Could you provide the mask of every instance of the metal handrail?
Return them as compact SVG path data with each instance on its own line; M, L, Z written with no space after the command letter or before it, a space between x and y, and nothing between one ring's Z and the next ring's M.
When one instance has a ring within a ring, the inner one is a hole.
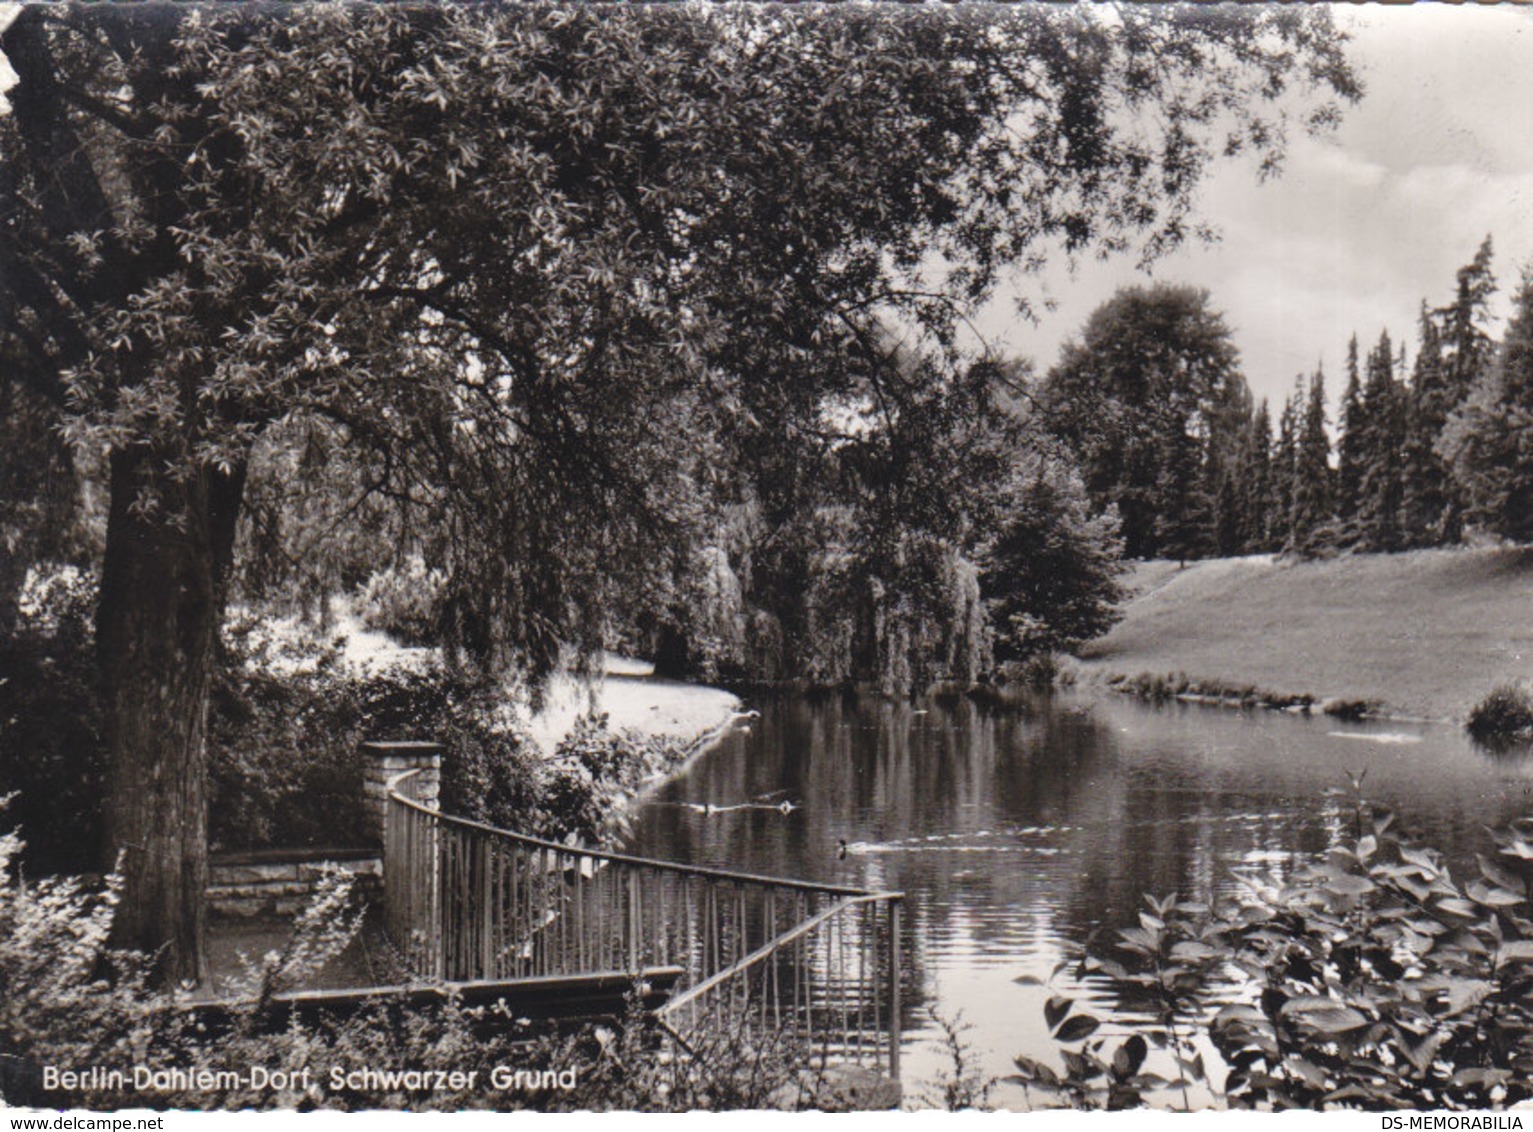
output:
M874 897L885 899L903 899L905 893L898 891L873 890L728 870L710 866L697 866L597 849L573 846L519 833L465 818L446 814L399 793L395 787L405 780L419 774L419 768L400 773L387 781L389 798L456 828L492 835L536 848L688 875L744 883L762 884L821 894L853 898Z
M822 923L858 904L876 901L878 897L871 896L844 900L822 911L769 941L728 968L691 987L669 1000L659 1012L663 1014L676 1011L763 960L812 931Z
M843 899L781 933L729 967L666 1000L653 1014L660 1026L688 1055L707 1058L696 1042L695 1024L713 1022L731 1030L743 1025L748 1032L757 1020L778 1038L802 1043L801 1054L823 1066L833 1059L885 1065L891 1078L900 1078L902 1027L899 901L875 896ZM849 921L858 909L866 909L863 929L876 925L881 907L887 909L887 999L881 992L876 958L868 968L873 942L862 938L848 947ZM813 976L804 984L798 974L785 978L775 964L787 958L791 966L805 962L804 945L828 967L818 977L825 980L816 996ZM817 949L810 937L822 931L826 936Z
M385 923L396 945L417 944L415 963L428 978L457 980L575 974L617 962L636 972L645 964L680 961L695 981L658 1009L657 1018L677 1038L703 1017L722 1018L749 1007L764 1025L769 1015L782 1033L856 1060L887 1055L890 1075L899 1076L902 893L781 878L572 846L442 813L405 793L420 770L408 770L387 780L388 813L385 824Z

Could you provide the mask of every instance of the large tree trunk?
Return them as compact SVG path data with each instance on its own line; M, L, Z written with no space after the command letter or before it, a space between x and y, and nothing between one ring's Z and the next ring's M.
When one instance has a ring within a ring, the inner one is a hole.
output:
M205 891L207 876L207 782L206 727L210 692L244 476L243 466L226 473L206 468L177 483L166 475L164 453L137 448L112 456L110 506L97 631L108 748L106 813L108 864L122 869L123 889L112 936L115 944L156 954L156 971L163 980L203 982L205 975ZM146 486L159 492L159 510L136 507Z

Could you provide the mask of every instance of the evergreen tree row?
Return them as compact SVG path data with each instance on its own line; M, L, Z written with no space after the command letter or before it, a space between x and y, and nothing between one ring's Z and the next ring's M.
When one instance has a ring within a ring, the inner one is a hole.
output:
M1491 338L1492 246L1488 236L1470 262L1458 271L1453 299L1441 307L1422 305L1413 362L1385 331L1365 354L1353 336L1333 431L1327 413L1326 377L1321 370L1299 378L1274 421L1266 401L1253 405L1230 335L1203 290L1165 285L1125 289L1099 309L1046 378L1040 396L1052 428L1076 456L1094 506L1118 509L1128 556L1187 559L1268 552L1313 556L1343 549L1383 552L1458 544L1473 529L1517 540L1533 539L1533 284L1525 277L1500 348Z

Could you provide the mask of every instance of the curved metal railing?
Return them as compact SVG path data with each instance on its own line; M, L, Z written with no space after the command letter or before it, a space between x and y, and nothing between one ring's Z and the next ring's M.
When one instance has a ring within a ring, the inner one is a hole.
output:
M684 1045L704 1027L721 1023L770 1032L835 1060L884 1065L898 1076L900 1032L900 906L903 895L675 863L564 845L444 814L424 804L415 792L417 770L390 779L384 831L385 928L419 975L441 980L470 981L619 972L638 974L650 967L680 966L686 973L678 992L659 1012L662 1021Z

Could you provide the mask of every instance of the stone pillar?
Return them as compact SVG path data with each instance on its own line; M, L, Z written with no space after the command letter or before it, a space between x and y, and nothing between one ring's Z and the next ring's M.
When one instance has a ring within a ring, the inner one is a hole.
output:
M387 804L387 782L396 776L411 770L419 770L410 794L426 806L436 808L439 796L442 746L434 742L366 742L361 744L364 778L364 790L377 815L376 830L378 841L382 842Z

